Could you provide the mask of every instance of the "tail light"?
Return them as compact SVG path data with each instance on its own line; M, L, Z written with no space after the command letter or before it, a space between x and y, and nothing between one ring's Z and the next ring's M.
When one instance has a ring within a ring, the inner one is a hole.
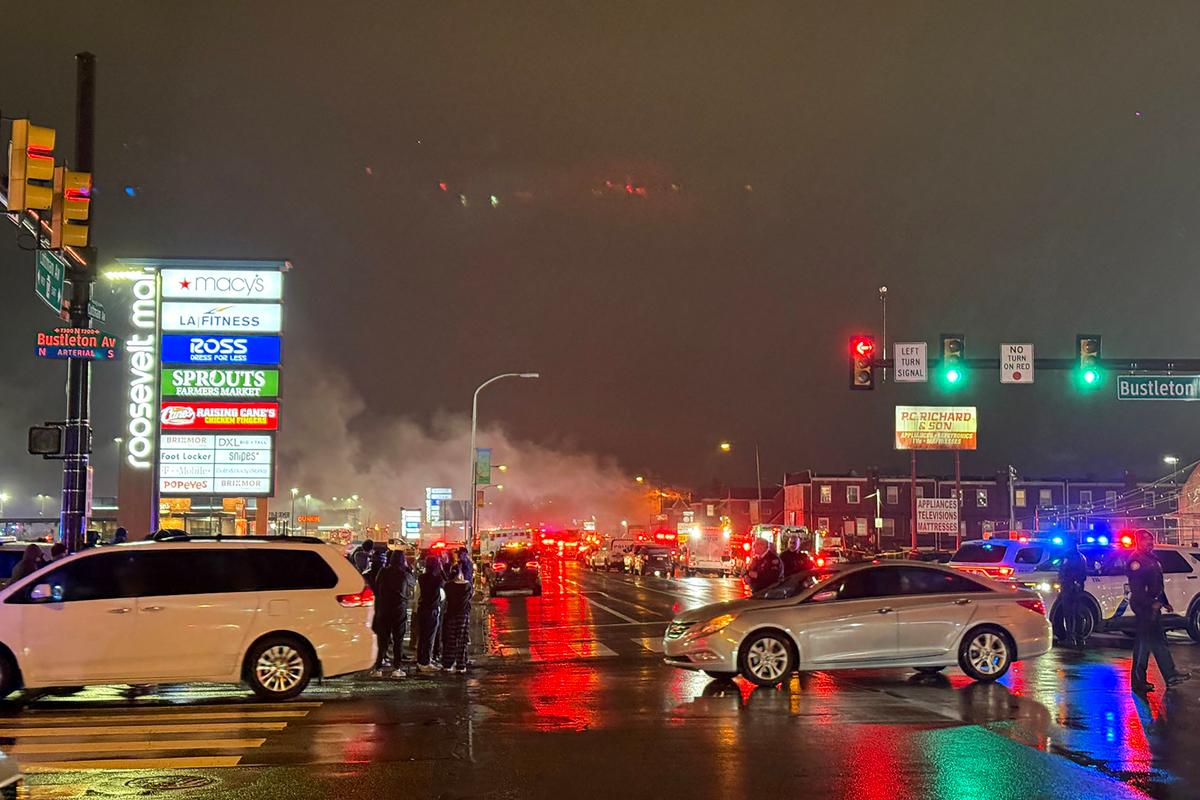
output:
M1000 567L996 569L997 574L1001 577L1011 577L1015 572L1014 568L1010 567Z
M824 567L826 563L826 559L823 557L818 557L815 561L817 567Z
M1019 605L1044 616L1045 616L1046 612L1045 606L1043 602L1040 598L1034 598L1030 599L1021 599L1017 601Z
M374 591L369 587L364 587L361 591L351 594L338 595L337 600L342 606L347 608L372 606L374 602Z
M492 572L502 572L506 570L508 565L502 561L497 561L492 563Z
M526 563L526 568L533 570L538 570L539 564L536 560L532 560Z

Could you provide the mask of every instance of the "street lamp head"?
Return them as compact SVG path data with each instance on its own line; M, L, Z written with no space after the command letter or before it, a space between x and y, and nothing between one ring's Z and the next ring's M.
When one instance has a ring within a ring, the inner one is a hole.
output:
M120 445L123 441L123 437L119 436L117 436L113 438L113 442L116 444Z
M1177 465L1179 461L1179 457L1168 455L1163 458L1164 463L1172 465Z
M359 498L359 494L353 494L350 499L355 502L358 502Z
M312 495L311 494L307 494L303 497L306 501L310 501L312 499Z
M518 377L525 378L540 378L540 373L532 372L528 372L526 373L520 373Z
M728 441L723 441L719 443L719 448L721 452L730 452L732 449L732 443Z
M635 477L635 482L639 484L643 484L645 480L644 476L639 475Z
M298 488L293 487L290 491L293 497L297 496L299 492Z

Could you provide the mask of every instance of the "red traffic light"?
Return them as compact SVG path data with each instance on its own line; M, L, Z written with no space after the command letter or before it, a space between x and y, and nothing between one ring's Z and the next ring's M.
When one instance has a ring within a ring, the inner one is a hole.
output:
M873 354L875 347L875 343L873 337L863 336L856 336L851 339L851 351L853 355L862 358L868 358Z

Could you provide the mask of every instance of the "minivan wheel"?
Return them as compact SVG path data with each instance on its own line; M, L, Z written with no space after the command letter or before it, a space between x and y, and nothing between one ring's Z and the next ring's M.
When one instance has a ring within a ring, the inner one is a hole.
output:
M272 636L261 641L254 646L247 656L247 678L250 686L256 695L263 699L278 700L290 699L300 694L307 686L313 674L313 661L308 649L293 638L285 636Z
M783 634L771 631L761 631L750 636L743 643L739 651L739 666L741 675L758 686L773 686L785 680L795 670L796 664L790 642L786 641Z
M1006 632L994 626L982 626L972 630L964 637L959 650L959 665L968 676L977 681L995 681L1006 673L1011 665L1014 649Z

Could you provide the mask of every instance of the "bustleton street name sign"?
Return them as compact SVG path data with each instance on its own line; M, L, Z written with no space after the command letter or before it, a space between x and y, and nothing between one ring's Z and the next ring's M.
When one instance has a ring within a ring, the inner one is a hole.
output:
M1161 400L1200 401L1200 374L1177 374L1175 375L1118 375L1116 382L1116 396L1118 400Z

